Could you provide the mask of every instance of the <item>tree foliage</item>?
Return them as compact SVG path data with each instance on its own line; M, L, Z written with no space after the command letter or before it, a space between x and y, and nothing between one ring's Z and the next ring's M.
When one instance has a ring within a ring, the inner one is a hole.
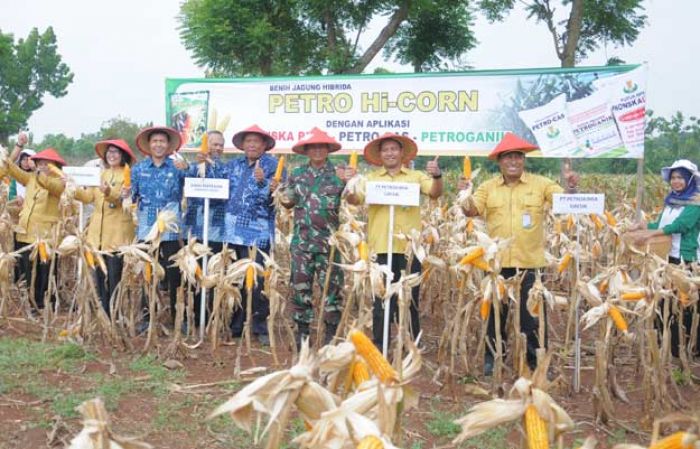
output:
M186 48L191 51L197 64L206 68L209 76L262 76L334 73L361 73L383 48L389 48L387 56L395 55L399 60L409 62L418 70L431 70L447 60L457 59L476 44L470 28L471 18L467 0L200 0L189 0L182 3L179 17L181 38ZM361 48L359 40L370 24L382 20L381 30L367 48Z
M647 17L644 13L643 0L524 0L520 2L530 18L545 24L552 35L556 53L562 67L572 67L591 52L599 48L602 42L622 46L631 44L637 39L640 30L646 25ZM479 6L489 20L494 21L502 20L516 5L515 0L480 0ZM557 8L568 12L565 20L560 20L561 13L557 13Z
M0 143L7 143L7 138L26 125L33 112L43 106L43 97L47 93L57 98L66 95L68 85L72 82L73 76L68 66L64 63L57 51L56 37L51 26L41 33L35 28L31 31L26 39L20 38L15 44L13 35L0 32Z

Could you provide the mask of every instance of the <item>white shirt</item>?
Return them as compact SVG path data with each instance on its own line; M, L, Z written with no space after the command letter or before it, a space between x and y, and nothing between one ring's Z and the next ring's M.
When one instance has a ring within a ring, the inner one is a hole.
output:
M666 205L663 210L658 225L658 229L662 230L664 226L668 225L674 222L682 212L684 210L684 206L670 206ZM680 248L681 234L675 232L672 236L672 240L671 249L669 255L675 258L680 258Z

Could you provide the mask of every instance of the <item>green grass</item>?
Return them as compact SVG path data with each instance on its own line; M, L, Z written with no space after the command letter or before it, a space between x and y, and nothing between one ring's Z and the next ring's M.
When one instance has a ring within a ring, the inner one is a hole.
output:
M453 421L459 417L455 414L433 409L432 414L432 418L425 424L428 432L437 437L452 439L459 434L461 427Z
M458 446L461 449L511 449L511 447L519 447L517 446L512 446L508 444L507 439L508 434L512 429L512 425L502 425L485 432L464 442Z
M184 378L186 374L184 370L170 370L164 366L155 356L150 354L137 357L129 365L129 370L135 374L149 377L143 383L145 387L155 395L159 397L165 395L169 392L168 385Z

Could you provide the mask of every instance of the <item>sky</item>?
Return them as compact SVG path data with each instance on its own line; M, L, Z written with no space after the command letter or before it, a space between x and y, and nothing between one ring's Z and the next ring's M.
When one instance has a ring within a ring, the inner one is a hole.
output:
M62 133L74 137L98 131L103 122L120 115L138 123L164 124L164 78L201 77L204 70L196 66L179 38L177 17L180 1L176 0L0 0L0 32L14 34L15 38L25 37L34 26L41 31L52 25L57 36L58 50L75 75L66 96L57 99L46 95L44 106L33 114L28 127L37 139L49 133ZM617 56L629 63L649 62L648 103L657 116L669 116L679 110L688 116L700 114L700 89L694 88L700 63L700 37L697 20L700 15L700 0L647 0L645 5L649 23L632 47L616 48L608 46L577 65L582 66L604 65L609 57ZM490 24L479 16L474 29L480 44L463 58L465 62L476 69L530 68L559 66L550 35L545 26L526 19L525 14L515 11L502 23ZM381 52L366 71L380 65L396 72L412 72L411 68L384 61ZM377 25L370 28L362 41L368 44L381 27Z

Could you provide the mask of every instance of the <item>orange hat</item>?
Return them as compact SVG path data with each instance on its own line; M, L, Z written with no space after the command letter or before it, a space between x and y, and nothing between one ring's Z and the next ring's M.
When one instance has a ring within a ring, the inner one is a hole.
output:
M242 146L243 141L248 133L254 133L260 135L263 139L266 146L265 151L268 151L274 147L276 143L275 139L272 136L257 125L255 124L235 134L232 138L232 142L237 149L241 150L245 150Z
M488 156L489 159L495 160L502 154L515 151L525 153L538 149L538 147L521 138L510 132L507 132L499 143Z
M45 160L57 163L61 166L65 166L66 162L61 157L55 149L51 148L47 148L31 157L32 160Z
M113 146L118 148L124 152L128 156L128 160L124 161L132 165L136 158L133 152L127 142L121 139L114 139L112 140L106 140L100 141L95 144L95 152L101 159L106 161L106 152L109 146Z
M151 155L149 143L150 136L154 133L163 133L169 135L169 154L178 151L182 143L182 140L179 132L172 128L168 127L149 127L140 131L136 138L136 144L140 152L147 156Z
M337 142L334 138L330 136L325 132L315 126L311 131L311 136L305 140L301 140L292 147L293 152L304 155L306 154L306 145L317 144L327 144L329 153L335 152L341 149L341 144Z
M415 158L417 154L417 144L409 137L392 133L386 133L369 142L364 149L364 159L370 163L377 166L383 165L379 154L379 150L381 143L385 140L394 140L399 142L404 151L402 162L405 164Z

